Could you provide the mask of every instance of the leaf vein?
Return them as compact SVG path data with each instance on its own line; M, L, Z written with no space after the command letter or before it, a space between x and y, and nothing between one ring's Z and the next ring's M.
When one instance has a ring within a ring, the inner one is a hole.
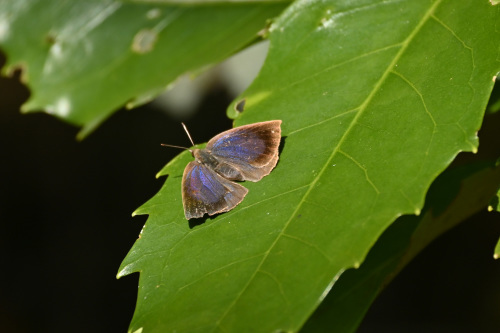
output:
M290 136L297 133L310 128L313 127L320 125L324 123L353 112L357 111L357 107L356 109L349 110L336 115L328 118L309 125L296 130L292 131L287 134L287 136Z
M349 159L359 167L364 173L367 181L372 187L375 191L378 196L381 192L370 178L367 171L366 167L365 167L353 157L349 154L345 152L341 149L339 149L338 152L343 155Z
M400 47L403 43L397 43L373 50L359 55L355 57L350 58L347 60L334 64L308 76L303 77L303 78L288 85L282 86L275 91L281 91L289 89L294 86L307 81L315 78L320 75L328 73L328 72L348 64L364 58L390 49Z
M69 36L73 39L80 39L96 28L100 25L109 17L115 13L123 4L119 2L113 2L101 10L99 14L87 21L85 25L78 29L76 34Z
M332 258L331 258L325 253L315 244L309 242L299 237L285 233L284 232L283 236L297 241L305 245L314 249L319 253L330 263L332 262Z
M192 285L213 274L235 265L254 259L263 255L265 254L263 253L255 255L246 258L234 261L223 266L217 268L211 271L206 273L192 281L178 288L174 296L184 289L187 288Z
M460 123L456 123L458 124L455 124L462 132L464 135L464 139L466 143L470 145L471 149L472 152L475 153L477 152L477 148L474 143L469 140L466 130L464 129Z
M227 214L219 219L219 221L232 217L232 216L237 214L256 205L260 204L267 201L275 199L284 195L286 195L304 188L308 187L310 184L305 184L307 185L303 185L291 190L277 194L277 195L264 199L248 205L236 211L232 212L232 214Z
M409 203L412 207L414 210L414 214L418 216L419 214L420 216L420 209L417 204L415 204L405 192L403 189L398 190Z
M455 38L463 45L463 47L467 49L472 53L472 48L466 44L464 40L463 40L446 24L443 21L433 14L431 14L431 17L439 24L444 28Z
M290 304L290 302L286 296L281 283L276 276L269 272L261 269L259 269L259 272L270 277L276 284L278 287L278 289L282 297L287 304Z
M433 124L434 128L438 125L437 124L434 118L428 108L425 102L425 100L422 94L413 83L402 74L397 71L393 69L391 72L397 76L399 77L412 88L419 97L423 105L425 111L431 120Z
M473 73L476 66L475 64L473 48L468 45L467 44L464 40L455 33L455 31L444 22L432 13L431 17L439 24L445 29L457 40L461 43L463 47L469 51L471 59L472 64L471 69L471 73L469 76L468 85L472 91L476 91L475 90L471 82L472 78L472 73ZM473 149L476 149L474 145L467 140L468 143L472 145ZM462 115L460 118L464 117Z

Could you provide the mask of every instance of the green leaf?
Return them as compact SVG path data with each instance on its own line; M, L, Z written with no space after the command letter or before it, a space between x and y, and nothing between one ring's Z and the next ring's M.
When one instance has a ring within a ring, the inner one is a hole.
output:
M3 72L8 73L19 67L23 68L23 80L32 89L32 95L22 109L26 112L43 110L76 125L84 127L78 136L84 137L118 108L126 104L130 107L149 101L161 92L182 73L195 70L222 60L256 39L258 31L265 27L266 20L279 14L288 3L282 2L241 3L229 5L222 3L186 6L161 3L105 0L75 1L41 0L0 1L0 46L7 52L8 60Z
M334 286L327 297L303 328L302 332L355 332L369 306L384 287L431 241L485 207L488 203L488 199L500 184L500 167L494 163L476 163L463 166L447 171L438 177L429 190L423 212L420 216L402 216L384 232L372 249L359 269L346 271Z
M489 203L488 210L491 211L495 211L500 212L500 187L497 192L491 199Z
M490 113L495 113L499 111L500 109L500 86L499 84L495 84L487 107L487 112ZM498 76L495 80L495 82L498 82Z
M185 151L165 167L160 174L169 175L161 191L135 213L150 215L141 235L122 263L118 276L141 272L137 308L129 330L201 332L249 332L298 331L344 270L360 265L369 250L387 227L400 215L420 213L429 185L449 164L460 151L477 151L477 136L494 78L500 67L497 57L500 34L496 28L499 17L498 11L485 2L469 1L296 1L271 27L269 56L256 82L236 100L246 99L245 110L240 114L230 106L228 113L237 118L236 125L282 118L284 142L279 164L273 172L258 183L243 183L250 191L243 202L233 210L191 228L183 218L180 190L183 167L192 159Z
M493 254L494 259L499 259L500 257L500 238L499 241L498 241L494 251L494 256Z
M492 198L489 203L488 209L489 211L493 211L500 212L500 188L499 186L496 193ZM500 257L500 238L494 250L494 259L499 259ZM497 161L497 165L498 163L500 161Z

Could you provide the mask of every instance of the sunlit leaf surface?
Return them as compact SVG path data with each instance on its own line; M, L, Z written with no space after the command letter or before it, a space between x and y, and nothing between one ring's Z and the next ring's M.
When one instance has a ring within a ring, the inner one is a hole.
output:
M500 188L490 201L488 209L491 211L500 212ZM500 258L500 238L499 241L498 241L494 251L494 258L496 259Z

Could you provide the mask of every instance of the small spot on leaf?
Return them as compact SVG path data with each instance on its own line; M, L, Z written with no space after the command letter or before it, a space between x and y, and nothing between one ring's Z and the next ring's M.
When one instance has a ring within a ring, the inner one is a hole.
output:
M323 17L320 20L318 26L320 29L324 28L328 28L332 26L333 26L334 22L333 11L331 8L327 8L325 12Z
M161 14L161 10L158 8L153 8L146 13L146 17L151 20L154 19L158 18Z
M155 31L148 29L142 29L135 35L133 40L132 47L132 51L140 54L144 54L152 51L156 42L158 35Z
M56 37L52 32L51 34L50 32L46 35L45 40L48 43L46 44L52 45L56 43Z
M246 100L247 99L243 99L241 100L235 104L234 108L235 110L236 111L240 113L244 111Z

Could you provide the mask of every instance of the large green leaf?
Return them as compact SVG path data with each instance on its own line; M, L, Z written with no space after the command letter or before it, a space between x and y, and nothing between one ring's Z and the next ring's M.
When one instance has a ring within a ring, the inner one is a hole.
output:
M494 259L499 259L500 257L500 238L499 241L498 241L494 251Z
M500 212L500 186L496 193L490 201L488 208L489 211L493 211ZM500 256L500 238L494 250L494 258L499 260Z
M150 215L141 235L120 267L118 276L141 272L137 306L130 329L159 332L175 330L185 332L247 332L298 331L344 270L358 266L379 236L399 215L419 213L430 184L460 151L476 151L476 137L493 84L492 79L500 67L497 57L500 34L496 28L500 15L485 1L332 1L303 1L295 2L271 27L269 55L259 77L241 97L246 99L245 111L238 115L231 106L227 112L238 117L236 125L271 119L283 119L284 144L279 163L273 172L258 183L244 183L250 192L243 202L232 211L191 227L183 218L180 190L182 171L191 158L186 151L161 170L161 175L169 175L161 191L135 213Z
M365 313L375 298L380 292L399 272L417 254L432 240L485 207L489 198L500 184L500 167L494 163L476 163L445 171L433 184L428 193L423 213L419 216L402 216L384 232L372 249L359 269L346 271L334 286L327 297L303 328L302 332L355 332Z
M499 111L500 109L500 84L498 84L499 80L497 76L496 80L496 84L492 92L489 104L487 108L487 112L490 113L494 113Z
M499 212L500 210L500 189L498 189L497 193L491 198L488 209L490 210L488 211L495 211Z
M220 61L254 40L266 24L266 20L275 16L285 8L288 2L267 2L234 4L218 3L199 6L184 6L158 2L102 0L74 1L42 0L0 1L0 45L8 55L4 74L19 66L23 68L23 79L32 90L32 95L22 110L26 112L43 110L83 128L80 137L85 136L118 108L126 104L131 107L152 99L181 74Z

